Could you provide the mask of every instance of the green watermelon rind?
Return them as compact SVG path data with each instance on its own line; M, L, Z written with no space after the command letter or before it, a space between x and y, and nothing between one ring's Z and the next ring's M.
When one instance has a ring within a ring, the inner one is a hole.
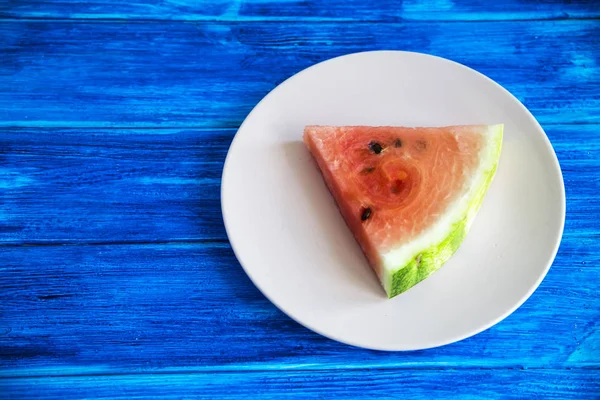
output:
M503 125L496 125L489 128L490 139L489 149L482 162L483 169L469 194L470 198L450 229L450 234L442 241L423 249L413 256L409 262L399 267L382 272L389 275L382 280L389 299L406 291L425 279L440 268L455 253L462 243L468 232L472 222L481 205L495 174L501 151L503 134Z

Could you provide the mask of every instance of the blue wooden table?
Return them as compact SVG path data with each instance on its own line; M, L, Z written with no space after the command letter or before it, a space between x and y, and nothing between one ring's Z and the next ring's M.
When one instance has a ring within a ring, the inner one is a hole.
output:
M364 394L374 398L600 398L600 5L598 1L442 0L366 1L162 0L67 0L6 0L0 3L0 398L167 397L298 397L353 398ZM538 290L520 309L495 327L464 341L436 349L405 353L386 353L352 348L314 334L278 311L249 281L230 249L221 218L219 192L223 161L235 131L252 107L275 86L294 73L317 62L346 53L379 49L401 49L436 54L473 67L505 86L528 107L544 127L561 162L567 193L567 218L564 236L556 261Z

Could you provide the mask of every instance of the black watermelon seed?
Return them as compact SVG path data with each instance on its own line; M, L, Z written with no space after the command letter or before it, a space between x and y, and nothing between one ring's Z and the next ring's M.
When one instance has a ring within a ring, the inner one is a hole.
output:
M383 148L380 144L374 141L373 141L369 143L369 147L371 151L372 151L376 154L380 154L382 152Z
M365 208L364 207L361 217L361 221L365 221L370 218L372 213L372 209L369 207Z
M372 173L375 169L375 167L368 167L366 168L365 168L360 172L364 175Z
M398 179L394 181L391 187L391 191L393 194L397 194L401 192L404 186L404 182L403 181Z
M393 143L394 147L397 148L402 147L402 141L399 139L395 139L395 141Z

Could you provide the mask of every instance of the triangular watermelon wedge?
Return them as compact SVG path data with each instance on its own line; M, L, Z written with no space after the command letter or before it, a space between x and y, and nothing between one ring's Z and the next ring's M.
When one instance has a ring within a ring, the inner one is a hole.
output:
M317 162L326 183L334 197L344 218L381 282L389 298L408 290L440 268L460 246L494 176L502 147L503 125L473 125L430 128L344 126L306 126L304 133L304 141Z

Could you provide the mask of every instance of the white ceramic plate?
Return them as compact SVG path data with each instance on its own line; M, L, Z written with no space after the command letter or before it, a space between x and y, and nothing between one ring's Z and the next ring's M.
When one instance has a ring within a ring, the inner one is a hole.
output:
M238 131L227 156L222 179L222 210L228 235L236 256L251 279L267 298L288 315L311 330L338 341L366 348L388 350L407 350L429 348L454 342L478 333L503 319L521 305L539 285L554 259L563 230L565 211L564 189L561 171L551 144L540 126L524 106L506 90L482 74L452 61L424 54L390 51L353 54L328 60L300 72L277 87L255 107ZM496 176L468 235L460 249L440 270L405 293L388 300L341 216L316 167L301 141L304 125L384 125L427 126L505 123L504 145Z

